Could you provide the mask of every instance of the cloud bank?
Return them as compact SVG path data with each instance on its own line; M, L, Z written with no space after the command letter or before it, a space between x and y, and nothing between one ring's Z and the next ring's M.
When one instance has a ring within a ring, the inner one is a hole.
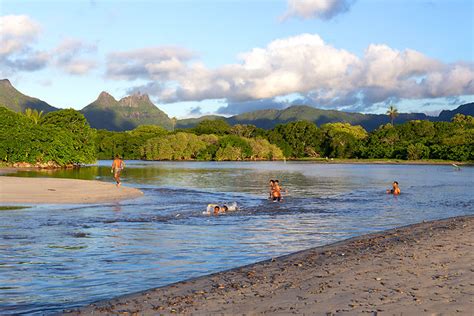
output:
M317 34L302 34L297 36L274 40L263 48L255 48L238 56L239 62L225 65L212 69L208 68L187 50L182 48L156 47L112 54L107 58L107 74L110 78L130 81L139 79L149 81L146 85L136 86L133 90L149 93L163 103L186 101L200 101L210 99L222 99L228 102L228 109L220 108L221 113L239 113L239 103L241 109L247 109L246 104L252 104L262 109L275 103L275 98L295 94L308 103L329 108L364 109L376 103L397 99L416 99L446 97L474 94L474 64L470 62L462 62L447 64L410 49L400 51L383 44L371 44L366 49L364 55L360 57L346 50L334 47L326 43ZM256 103L248 102L264 100Z
M8 15L6 16L0 16L0 75L7 77L12 75L20 71L28 72L41 70L48 66L52 66L72 75L78 75L87 73L93 69L97 63L90 57L83 57L96 52L96 47L76 39L66 39L55 48L48 50L37 50L34 46L39 39L41 34L41 25L26 15Z
M347 12L355 1L356 0L288 0L288 6L287 10L280 20L284 20L294 17L302 19L319 19L328 20L342 13Z

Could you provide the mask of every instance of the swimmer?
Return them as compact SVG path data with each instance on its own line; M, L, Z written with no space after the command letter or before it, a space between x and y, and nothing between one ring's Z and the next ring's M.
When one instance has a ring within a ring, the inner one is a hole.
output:
M274 184L272 192L272 198L273 202L280 202L282 199L282 197L281 193L282 189L279 184L279 180L274 180Z
M239 209L237 203L235 202L231 202L233 203L228 203L224 204L221 206L217 204L208 204L206 211L203 212L203 214L208 215L217 215L233 211L237 211Z
M394 181L392 185L392 189L389 189L385 192L387 192L387 194L399 195L401 193L398 182L396 181Z
M269 182L269 199L272 199L273 195L274 185L275 185L275 181L271 179Z

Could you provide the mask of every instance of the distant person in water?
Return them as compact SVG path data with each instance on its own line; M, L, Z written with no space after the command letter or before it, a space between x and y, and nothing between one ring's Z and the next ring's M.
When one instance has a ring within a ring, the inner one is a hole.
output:
M396 181L394 181L392 185L392 189L388 189L386 192L389 194L398 195L401 193L398 182Z
M275 202L280 202L282 199L282 193L281 195L282 188L280 187L279 180L274 180L274 183L272 193L272 200Z
M275 181L271 179L270 181L269 179L269 199L272 199L273 197L273 193L275 182Z
M229 210L228 209L227 205L224 205L221 207L217 205L215 207L214 205L214 210L213 214L216 215L223 214L221 213L225 213Z
M116 155L112 163L111 172L115 175L113 176L116 182L117 187L119 187L121 184L120 177L121 173L125 166L125 164L123 160L121 159L119 155Z

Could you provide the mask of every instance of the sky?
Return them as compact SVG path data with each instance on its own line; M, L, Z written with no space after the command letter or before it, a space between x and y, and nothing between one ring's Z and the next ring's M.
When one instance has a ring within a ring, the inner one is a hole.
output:
M303 104L320 108L383 114L389 105L395 105L402 112L423 112L432 115L474 100L474 0L166 0L150 1L74 0L66 1L0 0L0 77L9 79L22 93L39 98L56 107L80 109L94 101L101 91L107 91L117 99L133 93L147 93L155 104L169 115L181 118L211 114L232 115L249 111Z

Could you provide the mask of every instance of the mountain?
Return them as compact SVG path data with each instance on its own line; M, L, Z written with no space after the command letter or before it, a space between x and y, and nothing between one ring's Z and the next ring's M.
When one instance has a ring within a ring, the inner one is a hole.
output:
M274 127L278 124L301 120L312 121L319 126L326 123L335 122L344 122L362 126L369 131L389 122L388 116L384 114L367 114L347 112L332 110L325 110L303 105L295 105L282 110L271 109L249 112L229 117L214 115L209 115L196 118L183 119L176 122L176 128L190 128L205 120L224 119L231 125L240 124L252 124L260 128L269 129ZM152 103L147 94L136 94L122 98L118 101L112 96L106 92L102 92L96 100L81 110L93 128L117 131L130 130L140 125L158 125L170 130L173 129L173 121L162 111ZM2 79L0 83L0 104L16 112L24 112L25 108L30 108L46 112L54 111L58 109L38 99L24 95L13 87L8 79ZM444 110L436 117L428 116L422 113L400 113L395 120L396 125L412 120L449 121L458 113L474 116L474 103L467 103L453 110Z
M372 130L383 124L390 122L386 114L367 114L347 112L332 110L324 110L302 105L295 105L282 110L263 110L245 113L227 118L227 120L231 125L236 124L252 124L265 129L273 128L278 124L301 120L311 121L315 123L319 126L326 123L341 122L345 122L354 125L361 125L367 130ZM402 123L411 120L425 120L431 118L422 113L400 113L396 120L397 123Z
M182 119L178 120L176 124L176 128L180 128L183 129L187 128L191 128L195 126L204 120L216 120L218 119L227 120L227 118L223 116L215 115L206 115L201 117L195 118Z
M16 112L24 112L28 108L34 109L39 111L48 112L54 111L58 109L39 99L28 96L23 94L13 87L8 79L0 80L0 105L5 107Z
M272 109L249 112L229 117L217 116L205 116L198 118L194 118L178 120L177 127L182 128L189 128L193 127L203 120L208 119L214 120L219 119L226 120L230 125L241 124L251 124L264 129L271 129L277 125L295 121L304 120L313 122L320 126L325 123L342 122L346 122L355 125L360 125L369 131L376 129L377 127L390 121L386 114L367 114L319 109L303 105L295 105L282 110ZM453 110L448 110L442 111L438 117L428 116L423 113L399 113L395 120L396 125L413 120L449 121L458 113L474 116L474 103L469 103L460 106Z
M469 103L462 105L457 108L453 110L442 110L438 117L438 120L443 121L449 121L457 114L462 114L467 115L474 116L474 101L473 103Z
M170 130L173 128L173 122L167 115L153 104L147 94L135 94L123 98L118 101L112 96L106 92L101 92L96 100L81 110L91 126L98 129L105 129L115 131L131 130L140 125L158 125Z

